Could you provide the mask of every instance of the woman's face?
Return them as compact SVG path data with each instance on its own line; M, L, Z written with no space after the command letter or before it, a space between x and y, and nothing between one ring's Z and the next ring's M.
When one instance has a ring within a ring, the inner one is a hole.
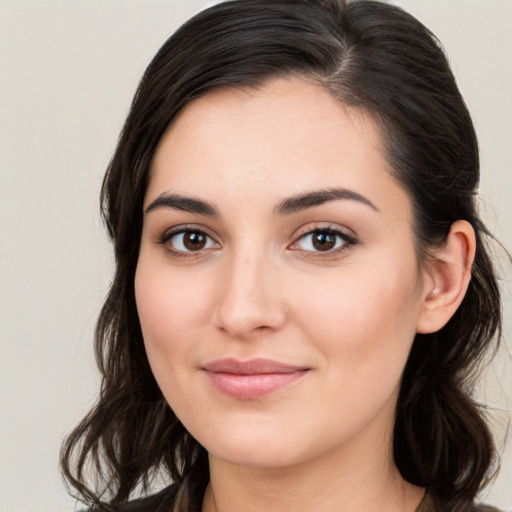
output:
M415 335L425 293L416 258L409 196L389 173L378 131L368 116L340 104L322 88L296 78L273 80L256 89L215 91L189 104L166 133L156 153L146 196L143 231L135 283L137 305L149 361L166 400L187 429L213 456L235 464L264 467L288 466L323 456L370 457L378 447L389 446L400 379Z

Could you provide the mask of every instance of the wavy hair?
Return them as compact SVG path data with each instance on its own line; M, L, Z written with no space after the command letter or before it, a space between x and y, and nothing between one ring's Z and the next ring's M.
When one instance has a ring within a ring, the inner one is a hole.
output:
M416 336L403 376L394 426L394 458L405 480L428 489L445 502L470 502L491 474L496 452L482 409L472 398L479 364L500 337L501 313L499 289L485 240L489 236L475 208L480 164L474 127L439 41L424 25L398 7L375 1L309 0L238 0L219 3L190 19L165 42L143 75L105 177L101 195L101 211L115 250L115 275L97 324L95 350L103 382L97 403L62 445L61 460L64 476L85 503L106 503L108 511L127 501L139 485L147 489L153 475L162 470L171 481L181 482L190 473L204 486L208 480L207 452L191 437L165 401L155 381L146 356L135 302L134 281L141 235L144 197L157 144L183 106L216 88L250 88L276 76L305 76L325 88L340 102L366 111L379 126L393 174L408 192L413 205L418 261L426 261L431 248L442 245L453 222L464 218L476 231L477 245L471 281L462 304L445 327L436 333Z

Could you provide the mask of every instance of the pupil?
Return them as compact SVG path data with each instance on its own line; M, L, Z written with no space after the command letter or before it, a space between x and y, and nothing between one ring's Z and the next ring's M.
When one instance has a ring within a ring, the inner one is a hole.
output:
M314 235L313 240L313 244L315 248L321 251L325 251L334 248L336 240L334 235L327 233L323 232L319 232Z
M190 250L198 250L202 249L205 245L206 241L206 236L200 233L189 232L184 235L184 245Z

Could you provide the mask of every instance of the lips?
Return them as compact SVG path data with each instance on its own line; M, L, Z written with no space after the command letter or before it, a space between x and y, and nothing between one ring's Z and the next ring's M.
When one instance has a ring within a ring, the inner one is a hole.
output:
M206 364L202 367L210 382L216 390L230 397L245 400L251 400L261 398L288 386L304 377L310 369L306 367L285 364L283 362L266 359L256 359L245 361L240 361L228 358L214 361Z

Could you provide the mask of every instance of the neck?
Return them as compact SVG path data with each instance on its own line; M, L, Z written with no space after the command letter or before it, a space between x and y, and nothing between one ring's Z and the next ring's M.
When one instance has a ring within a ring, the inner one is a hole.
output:
M386 433L376 444L364 436L349 447L329 451L313 459L284 467L251 467L232 464L214 456L210 456L210 481L203 502L203 512L236 512L242 510L246 512L304 512L314 510L318 512L365 512L369 510L381 512L414 512L424 494L424 490L405 481L394 464L391 447L391 433Z

